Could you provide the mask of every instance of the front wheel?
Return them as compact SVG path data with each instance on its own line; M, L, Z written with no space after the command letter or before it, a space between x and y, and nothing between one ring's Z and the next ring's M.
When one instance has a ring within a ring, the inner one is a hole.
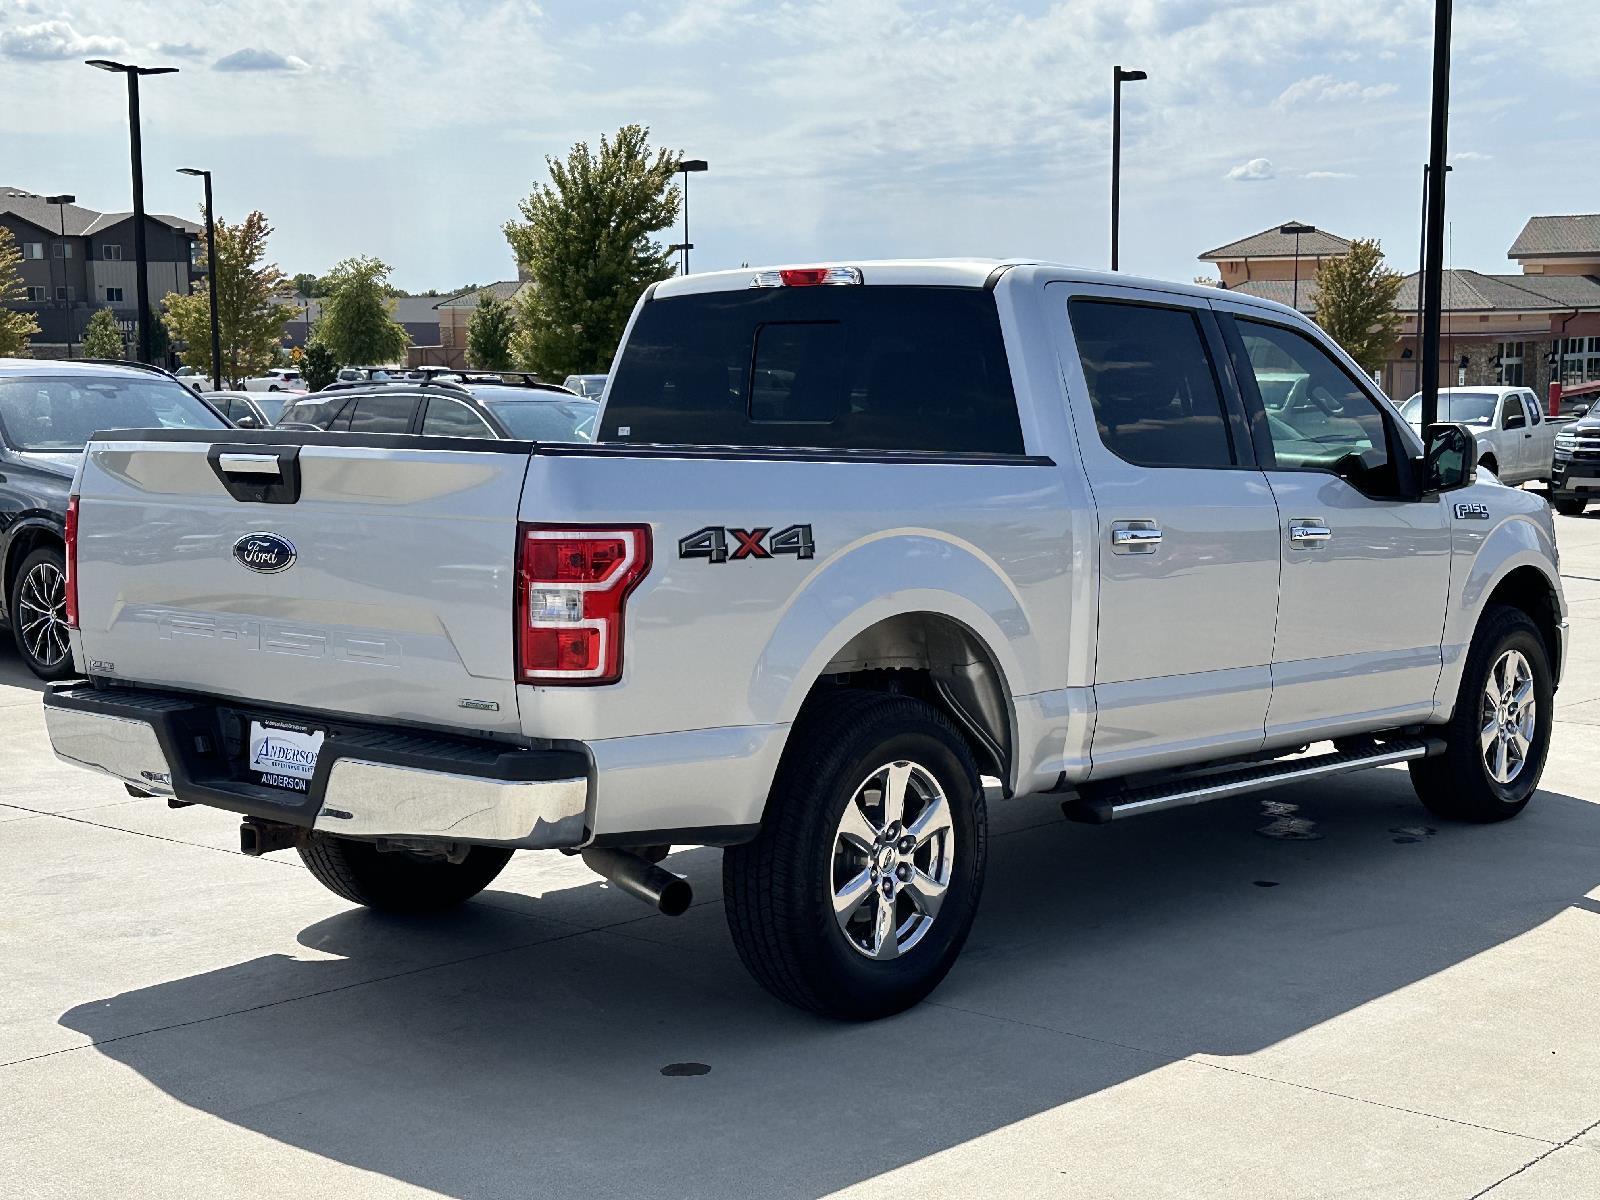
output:
M986 812L973 755L961 736L939 710L912 698L861 691L842 691L814 700L795 725L770 795L760 836L723 854L726 917L740 958L757 981L783 1001L831 1017L860 1021L903 1011L932 992L952 966L975 919L986 857Z
M1553 681L1549 652L1535 623L1520 609L1497 605L1485 611L1469 652L1452 718L1445 728L1446 751L1439 755L1409 764L1414 789L1426 807L1441 818L1488 824L1514 817L1525 808L1537 786L1547 756L1552 722Z
M313 831L296 847L303 862L317 880L341 898L378 910L414 913L434 912L458 906L488 886L506 865L512 850L479 846L470 848L462 862L452 863L442 857L426 857L407 850L382 850L377 844Z
M1551 502L1558 513L1568 516L1580 516L1586 511L1587 501L1580 497L1558 497Z
M36 676L47 681L61 680L73 674L73 667L66 615L65 567L63 553L51 547L42 547L31 552L20 564L9 600L9 613L14 639L23 661Z

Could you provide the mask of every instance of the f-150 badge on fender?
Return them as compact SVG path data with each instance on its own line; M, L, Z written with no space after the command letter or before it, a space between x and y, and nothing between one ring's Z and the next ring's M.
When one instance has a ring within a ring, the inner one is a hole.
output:
M681 558L703 558L712 563L724 563L731 560L752 559L768 559L781 555L792 555L800 559L812 559L815 553L811 525L796 523L773 533L770 527L743 529L714 526L703 527L679 540L678 549Z
M1454 512L1457 519L1486 520L1490 518L1490 512L1487 505L1479 503L1467 503L1463 502L1455 504Z
M233 547L233 556L246 568L259 573L277 573L288 569L296 561L297 553L293 544L283 537L268 532L256 532L244 536L236 541Z

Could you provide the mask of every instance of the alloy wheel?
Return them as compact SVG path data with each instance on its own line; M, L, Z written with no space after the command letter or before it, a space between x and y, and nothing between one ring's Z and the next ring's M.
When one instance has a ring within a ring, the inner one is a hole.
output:
M1526 656L1513 648L1502 654L1490 670L1483 693L1480 744L1485 768L1494 783L1505 786L1516 780L1525 767L1536 728L1537 710L1532 669Z

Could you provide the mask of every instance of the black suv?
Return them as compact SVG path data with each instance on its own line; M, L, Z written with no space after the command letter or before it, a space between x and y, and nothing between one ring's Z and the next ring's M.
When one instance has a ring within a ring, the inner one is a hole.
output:
M541 383L511 372L488 376L454 372L452 380L433 378L420 383L402 382L336 385L294 401L275 423L277 428L369 433L399 433L554 442L592 442L599 404L554 385Z
M48 680L70 676L73 667L65 611L64 534L67 500L83 448L90 437L99 430L169 428L222 429L229 425L212 406L160 368L75 361L0 359L0 583L0 617L9 625L24 663L39 677Z

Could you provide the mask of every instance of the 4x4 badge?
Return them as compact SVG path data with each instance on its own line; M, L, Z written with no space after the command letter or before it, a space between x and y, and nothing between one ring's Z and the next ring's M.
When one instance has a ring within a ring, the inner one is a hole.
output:
M800 559L812 559L815 553L811 525L795 523L772 534L769 526L748 529L713 526L704 527L680 539L678 549L681 558L703 558L715 564L744 559L769 559L779 555L792 555ZM730 538L734 545L730 553Z

